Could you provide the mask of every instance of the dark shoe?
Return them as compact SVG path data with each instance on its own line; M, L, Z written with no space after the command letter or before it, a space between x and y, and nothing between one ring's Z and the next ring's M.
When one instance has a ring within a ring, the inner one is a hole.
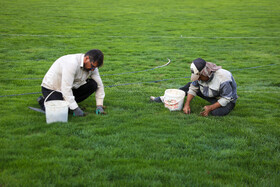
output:
M160 97L156 97L152 96L150 97L150 101L155 102L162 103L162 101Z
M45 111L44 100L45 100L43 96L39 96L37 99L38 104L39 102L40 108L44 111Z

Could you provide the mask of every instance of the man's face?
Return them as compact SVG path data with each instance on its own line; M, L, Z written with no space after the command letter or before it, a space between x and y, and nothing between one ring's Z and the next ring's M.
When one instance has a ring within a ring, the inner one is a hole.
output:
M85 57L84 58L84 69L90 71L94 71L98 66L98 65L97 61L93 62L90 62L90 58L87 56Z
M200 75L198 80L202 81L206 81L205 82L209 80L209 77L201 75Z

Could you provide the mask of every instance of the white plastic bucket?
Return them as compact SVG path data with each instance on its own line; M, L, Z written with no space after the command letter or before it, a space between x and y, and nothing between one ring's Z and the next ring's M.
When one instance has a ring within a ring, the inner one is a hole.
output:
M68 103L67 101L57 100L53 100L51 101L44 102L45 107L46 121L49 125L49 123L60 122L67 122L68 120ZM54 92L52 92L46 97L45 101L47 100L47 98Z
M168 89L165 91L164 98L164 103L165 107L169 109L171 111L177 111L182 110L184 100L185 96L185 92L181 90L177 89Z

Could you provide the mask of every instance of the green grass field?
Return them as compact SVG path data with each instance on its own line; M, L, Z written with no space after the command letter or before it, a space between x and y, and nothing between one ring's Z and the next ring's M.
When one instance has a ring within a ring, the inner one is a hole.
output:
M0 123L0 186L280 186L280 95L280 62L279 44L280 38L280 2L276 0L204 0L164 0L160 1L132 0L61 1L47 0L1 0L0 5ZM144 70L162 65L170 58L172 62L169 66L149 71L129 74L102 77L105 86L118 85L126 83L140 83L105 88L106 96L104 102L108 116L95 116L95 98L92 96L80 104L90 114L83 118L69 116L68 123L45 124L45 115L29 110L28 106L39 107L35 99L41 94L11 95L41 92L41 80L53 62L62 55L77 53L83 53L95 47L103 51L105 56L104 66L99 70L102 75ZM190 81L190 74L189 67L191 61L199 57L218 64L231 71L237 83L239 99L234 110L226 117L202 117L198 114L207 102L197 97L192 103L192 115L186 115L181 112L171 112L161 104L149 102L149 95L160 96L169 88L178 88ZM148 81L170 79L152 84Z

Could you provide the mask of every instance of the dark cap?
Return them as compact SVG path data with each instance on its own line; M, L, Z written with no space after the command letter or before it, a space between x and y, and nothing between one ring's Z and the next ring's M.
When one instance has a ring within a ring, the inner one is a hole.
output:
M196 58L198 59L195 59L192 63L190 67L192 75L191 76L191 80L194 81L199 79L200 73L206 65L206 61L201 58Z
M201 58L198 58L193 61L193 62L199 72L205 67L206 63L206 61L205 60Z

